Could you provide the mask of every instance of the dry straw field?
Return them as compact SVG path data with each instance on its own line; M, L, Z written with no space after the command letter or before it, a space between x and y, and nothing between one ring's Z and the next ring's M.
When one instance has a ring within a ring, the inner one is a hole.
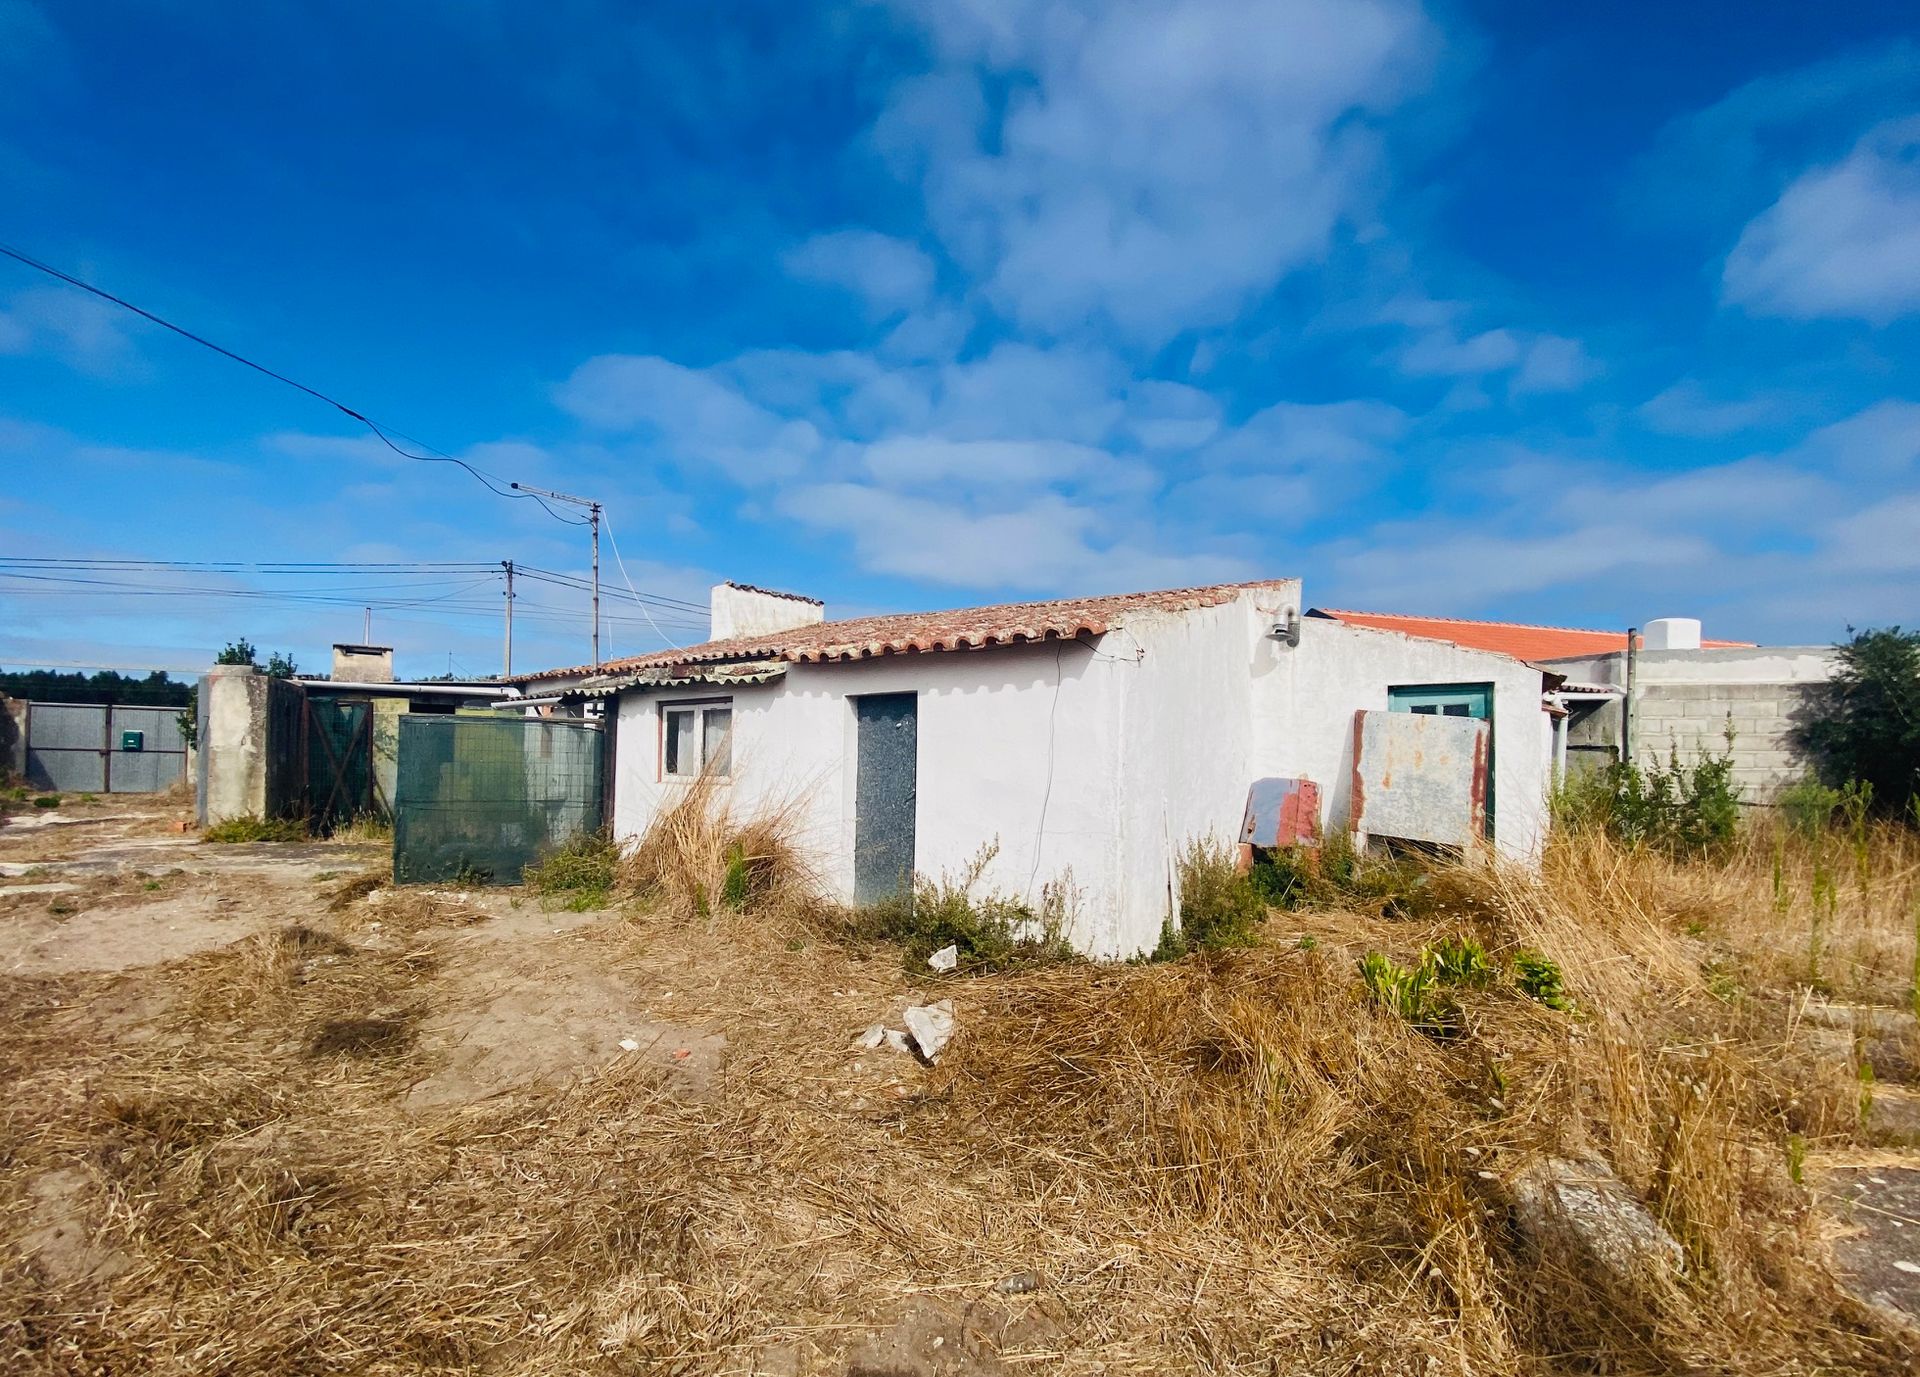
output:
M1828 1217L1815 1204L1820 1164L1866 1150L1863 1087L1898 1078L1909 1055L1920 844L1899 827L1817 839L1756 828L1726 861L1676 861L1573 831L1556 840L1539 875L1456 867L1368 897L1269 913L1252 944L1115 968L1057 961L937 978L812 899L773 818L731 823L704 804L667 820L615 874L583 849L558 893L511 910L386 886L376 874L313 886L311 904L222 949L124 973L8 976L0 1022L0 1367L10 1373L1441 1373L1906 1372L1913 1339L1835 1282ZM452 1051L432 1032L445 1010L518 983L526 1038L541 1037L540 1000L604 979L669 1038L725 1038L710 1075L619 1049L608 1005L605 1048L451 1102L416 1093ZM1604 1158L1681 1245L1680 1266L1604 1268L1518 1228L1512 1182L1545 1157ZM1411 970L1423 948L1473 942L1486 969L1448 987L1424 1022L1370 992L1358 964L1372 950ZM918 996L954 999L961 1032L936 1067L849 1039ZM1551 958L1564 997L1529 998L1511 975L1523 951ZM1832 1027L1839 1001L1884 1006L1886 1024Z

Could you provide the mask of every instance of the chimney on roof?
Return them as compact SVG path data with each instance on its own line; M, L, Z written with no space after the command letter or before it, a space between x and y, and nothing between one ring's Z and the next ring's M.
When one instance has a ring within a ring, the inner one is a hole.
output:
M824 602L800 595L773 591L734 582L713 585L710 595L710 640L720 640L761 635L821 623L824 619Z
M1646 623L1642 632L1643 648L1649 651L1664 650L1697 650L1701 649L1702 627L1700 620L1692 618L1657 618Z
M393 683L393 648L345 643L335 643L332 648L332 679L345 682L372 683Z

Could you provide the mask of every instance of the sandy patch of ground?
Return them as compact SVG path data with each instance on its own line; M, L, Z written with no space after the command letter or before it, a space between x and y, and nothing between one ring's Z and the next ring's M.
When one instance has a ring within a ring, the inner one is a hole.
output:
M409 1091L406 1103L414 1109L475 1101L525 1086L608 1069L624 1062L664 1070L673 1086L696 1093L708 1090L726 1052L726 1036L656 1018L635 983L598 969L577 941L563 933L510 950L499 950L508 934L491 933L448 962L438 977L434 1011L418 1027L421 1050L442 1063Z

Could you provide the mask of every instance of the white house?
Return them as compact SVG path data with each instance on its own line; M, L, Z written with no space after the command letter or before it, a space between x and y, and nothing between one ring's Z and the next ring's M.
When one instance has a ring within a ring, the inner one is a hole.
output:
M895 890L903 874L957 873L987 845L997 847L979 889L1034 901L1049 882L1076 892L1074 942L1092 955L1118 959L1152 947L1171 908L1177 857L1193 837L1236 839L1255 780L1309 780L1319 787L1322 826L1343 826L1354 811L1359 711L1426 713L1385 727L1459 732L1492 766L1470 782L1470 763L1419 746L1370 777L1369 790L1444 768L1451 797L1490 791L1487 832L1501 854L1531 859L1544 841L1551 742L1542 671L1510 656L1301 616L1300 582L1287 580L828 621L819 602L730 583L714 589L712 641L584 669L530 676L529 693L613 699L615 835L633 838L706 769L738 814L775 801L798 808L806 845L840 898L862 902Z
M1831 678L1837 662L1833 646L1761 646L1743 641L1704 639L1699 619L1670 617L1648 620L1642 629L1607 631L1388 613L1313 609L1308 615L1512 654L1564 679L1554 698L1567 709L1559 745L1576 771L1621 759L1623 752L1641 767L1662 765L1676 753L1686 762L1701 754L1731 754L1734 784L1748 804L1770 804L1782 787L1804 777L1810 766L1793 745L1793 730L1810 691Z

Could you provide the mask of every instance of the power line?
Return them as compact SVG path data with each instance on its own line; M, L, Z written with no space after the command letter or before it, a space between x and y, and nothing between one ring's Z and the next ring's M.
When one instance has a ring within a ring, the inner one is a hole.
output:
M706 605L665 595L637 592L628 587L627 594L633 600L671 609L706 614L709 610ZM587 589L591 586L587 580L571 575L516 563L516 574L525 572L542 581L558 583L566 586ZM617 588L605 591L608 596L621 597L621 590Z
M484 472L468 462L435 449L393 428L390 433L424 449L422 454L403 449L389 437L389 430L359 411L329 395L214 342L129 301L0 242L0 254L137 315L192 342L307 395L362 424L393 452L410 460L433 463L450 463L462 468L496 495L516 499L532 498L555 520L568 524L587 524L557 512L539 496L500 485L505 481Z

